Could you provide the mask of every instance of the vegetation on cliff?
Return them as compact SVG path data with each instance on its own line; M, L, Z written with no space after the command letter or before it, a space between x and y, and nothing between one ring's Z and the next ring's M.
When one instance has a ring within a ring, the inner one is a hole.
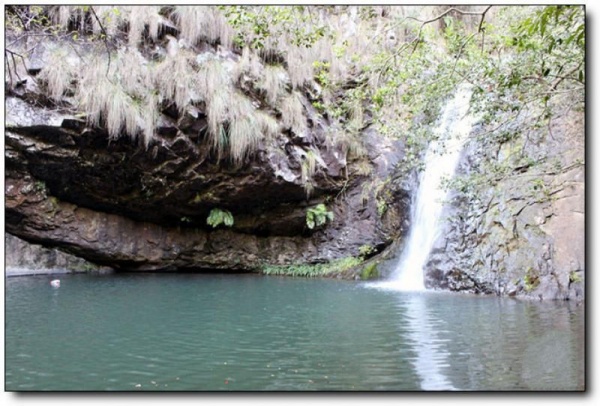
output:
M473 85L472 111L480 120L471 144L478 152L461 175L446 183L474 212L487 204L495 187L509 179L527 177L528 201L550 201L568 181L557 176L583 166L585 24L583 7L575 6L241 6L7 6L6 15L5 80L8 94L27 100L29 94L44 95L28 102L84 120L87 127L103 131L108 144L125 139L138 143L141 152L163 163L152 176L132 171L131 178L139 177L139 190L122 192L138 200L123 211L129 213L157 207L146 204L172 181L168 195L171 214L185 228L212 226L217 233L231 228L237 232L281 235L321 233L343 219L344 196L361 187L361 201L376 204L377 221L399 220L390 208L395 198L392 189L422 166L422 151L437 135L434 130L440 107L461 82ZM272 186L265 204L245 204L246 192L227 202L228 192L213 193L222 180L207 181L198 167L170 169L160 156L185 149L184 159L210 156L218 171L232 177L260 154L276 166L275 175L286 180L297 178L305 192L285 200L276 195L282 185L268 180L258 184ZM372 146L399 139L404 149L395 176L374 174L381 151ZM300 201L304 196L306 201L295 221L265 226L262 219L276 219L282 204ZM127 201L120 195L100 203L103 210L116 213ZM54 184L51 191L65 199L77 186ZM294 155L296 176L277 157ZM151 212L143 217L160 224L173 220ZM160 132L175 132L176 142L168 143ZM357 255L355 246L348 252L335 254L336 259ZM173 173L187 173L185 180L168 178ZM110 162L110 168L118 167L129 155L123 154L119 163ZM146 162L135 169L147 172Z
M246 6L195 7L189 6L12 6L7 9L7 27L13 35L7 44L6 77L10 89L20 85L35 45L24 54L19 48L24 39L52 42L50 60L37 77L53 103L85 114L90 125L105 127L111 139L127 135L141 140L147 147L155 134L160 111L173 109L179 117L198 108L207 112L208 125L204 132L207 144L219 158L225 156L238 165L264 140L287 128L302 137L307 128L298 94L308 95L314 109L329 119L329 142L344 145L349 155L359 157L365 153L360 134L364 127L375 123L380 133L403 139L410 148L405 158L407 168L420 164L419 152L434 135L429 125L437 116L439 103L462 81L475 84L475 95L489 130L479 137L494 141L516 136L509 126L526 111L536 115L534 127L549 126L557 111L579 110L583 104L585 34L582 7L568 6L532 7L452 7ZM321 165L313 150L308 150L304 183L310 192L310 177ZM491 172L498 178L515 168L486 167L481 173ZM215 48L216 52L197 54L204 43ZM570 100L567 110L561 100ZM280 117L285 128L277 128Z

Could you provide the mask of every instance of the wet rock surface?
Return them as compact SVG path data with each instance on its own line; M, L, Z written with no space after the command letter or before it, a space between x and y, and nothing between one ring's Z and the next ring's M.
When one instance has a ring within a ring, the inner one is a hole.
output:
M496 155L501 163L510 149L521 148L530 156L545 156L556 161L555 168L541 173L532 168L512 175L487 190L478 201L455 194L450 198L451 204L446 207L444 227L433 248L425 270L426 286L434 288L522 297L547 300L583 300L585 277L585 221L584 208L585 200L584 167L574 163L578 155L583 157L583 150L575 148L566 153L568 147L572 148L566 119L554 124L551 138L549 133L543 143L528 145L515 145L509 142L499 146ZM464 153L459 173L466 173L478 161L486 158L474 142ZM569 117L571 123L578 118Z

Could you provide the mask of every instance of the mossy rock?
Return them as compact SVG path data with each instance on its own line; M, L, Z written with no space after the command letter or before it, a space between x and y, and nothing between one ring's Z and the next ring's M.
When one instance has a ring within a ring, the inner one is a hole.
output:
M361 281L362 280L369 280L379 278L378 262L374 262L365 266L362 270L360 274Z

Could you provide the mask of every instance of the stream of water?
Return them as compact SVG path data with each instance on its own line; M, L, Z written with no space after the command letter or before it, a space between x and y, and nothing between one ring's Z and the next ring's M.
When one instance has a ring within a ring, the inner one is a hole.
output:
M436 139L430 143L425 158L425 166L420 175L418 191L412 201L411 223L410 230L406 245L396 268L389 281L373 284L380 288L410 291L421 291L425 289L424 285L423 268L440 230L440 220L446 196L446 192L442 186L442 180L452 177L456 168L463 145L474 123L474 117L468 113L472 90L469 85L461 85L452 99L446 104L435 131Z

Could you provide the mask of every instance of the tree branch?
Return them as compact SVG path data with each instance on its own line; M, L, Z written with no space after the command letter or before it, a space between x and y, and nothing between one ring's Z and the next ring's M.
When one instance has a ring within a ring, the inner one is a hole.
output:
M483 28L482 24L483 24L485 17L486 13L491 9L492 5L489 5L481 14L481 19L478 28L478 32L482 32Z
M578 65L563 76L558 77L558 78L552 86L551 88L552 90L556 90L559 84L563 81L568 78L571 79L570 76L577 71L581 67L582 63L579 63ZM578 82L580 81L578 80L577 80Z
M110 70L111 59L110 50L108 42L108 35L103 25L92 6L90 6L90 10L92 14L98 23L104 36L104 38L103 38L107 51L108 61L106 75L108 78L109 68Z
M5 48L5 56L8 57L7 52L9 54L10 54L13 66L13 70L19 81L22 81L17 69L17 64L15 60L15 56L22 59L21 60L21 61L27 73L28 69L23 56L17 53ZM12 76L10 70L10 65L8 62L8 58L7 59L7 63L9 70L9 74L11 77L11 82L12 80Z
M29 28L27 26L27 25L20 14L18 8L15 6L6 6L9 8L14 12L14 14L20 21L24 30L29 32Z
M479 26L479 31L481 31L482 25L485 15L489 10L493 6L489 6L482 12L473 12L465 11L452 7L448 9L436 17L426 21L422 22L420 29L419 28L418 38L420 38L423 27L428 24L439 20L448 14L454 11L462 15L479 15L482 17ZM419 21L418 18L414 20Z

